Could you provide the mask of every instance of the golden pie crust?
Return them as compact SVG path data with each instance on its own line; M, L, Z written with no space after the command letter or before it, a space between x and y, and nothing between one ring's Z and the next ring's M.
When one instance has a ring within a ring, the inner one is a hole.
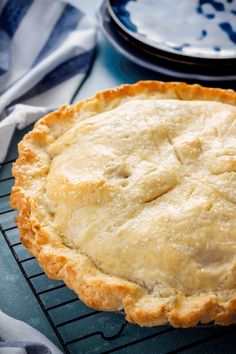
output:
M123 86L100 93L92 98L72 106L65 106L39 120L32 131L27 134L19 145L19 156L13 168L15 183L11 196L11 205L19 211L17 222L23 244L37 259L50 278L63 280L87 305L99 310L112 311L124 309L128 321L144 326L153 326L168 323L176 327L188 327L213 321L217 324L228 325L236 321L236 108L236 93L230 90L214 89L182 83L165 83L153 81L146 81Z

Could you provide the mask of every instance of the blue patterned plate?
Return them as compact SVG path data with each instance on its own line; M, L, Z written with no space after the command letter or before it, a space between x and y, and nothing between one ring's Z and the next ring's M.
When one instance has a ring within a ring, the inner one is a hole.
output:
M211 85L215 85L218 86L220 82L222 87L223 83L225 83L227 87L233 88L236 81L236 74L234 69L228 74L222 73L224 72L217 67L211 74L209 69L206 73L194 72L194 65L189 65L190 68L182 62L181 68L177 65L170 62L164 58L161 60L155 56L151 56L140 49L140 47L134 46L127 36L125 36L119 32L115 22L112 20L107 7L107 0L104 0L97 14L99 26L104 35L111 44L114 47L124 56L135 63L164 76L162 78L166 77L170 80L176 79L191 82L201 81L206 83L211 82Z
M178 1L168 0L108 0L107 4L109 13L118 26L128 35L143 44L150 47L154 50L161 50L167 53L190 58L203 59L236 59L236 0L182 0Z

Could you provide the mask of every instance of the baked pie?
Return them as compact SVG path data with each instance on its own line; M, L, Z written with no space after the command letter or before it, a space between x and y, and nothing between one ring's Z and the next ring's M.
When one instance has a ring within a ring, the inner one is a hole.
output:
M41 119L19 145L19 157L13 167L15 182L11 196L11 205L19 210L17 221L23 243L34 256L50 278L62 280L77 293L80 299L94 309L111 311L125 309L127 320L143 326L153 326L168 323L176 327L187 327L212 321L217 324L228 325L236 321L236 93L230 90L214 89L182 83L165 83L153 81L147 81L124 86L100 93L92 98L72 106L65 106Z

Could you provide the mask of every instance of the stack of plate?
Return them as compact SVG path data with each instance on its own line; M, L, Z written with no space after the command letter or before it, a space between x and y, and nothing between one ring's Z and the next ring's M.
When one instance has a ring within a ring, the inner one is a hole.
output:
M220 81L236 81L236 0L183 0L179 1L167 0L105 0L99 10L98 17L100 28L105 36L116 49L128 58L138 64L162 74L187 80Z

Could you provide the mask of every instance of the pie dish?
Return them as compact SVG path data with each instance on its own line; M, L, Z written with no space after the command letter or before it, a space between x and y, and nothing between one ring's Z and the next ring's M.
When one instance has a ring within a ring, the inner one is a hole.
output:
M63 280L88 306L100 310L112 311L124 309L128 321L144 326L160 325L168 323L176 327L188 327L210 322L226 326L236 321L236 119L236 93L230 90L214 89L182 83L165 83L154 81L146 81L124 86L100 93L92 98L72 106L65 106L39 120L32 131L27 134L19 145L19 156L13 168L15 183L11 196L11 205L19 211L17 222L23 244L38 260L41 266L50 278Z

